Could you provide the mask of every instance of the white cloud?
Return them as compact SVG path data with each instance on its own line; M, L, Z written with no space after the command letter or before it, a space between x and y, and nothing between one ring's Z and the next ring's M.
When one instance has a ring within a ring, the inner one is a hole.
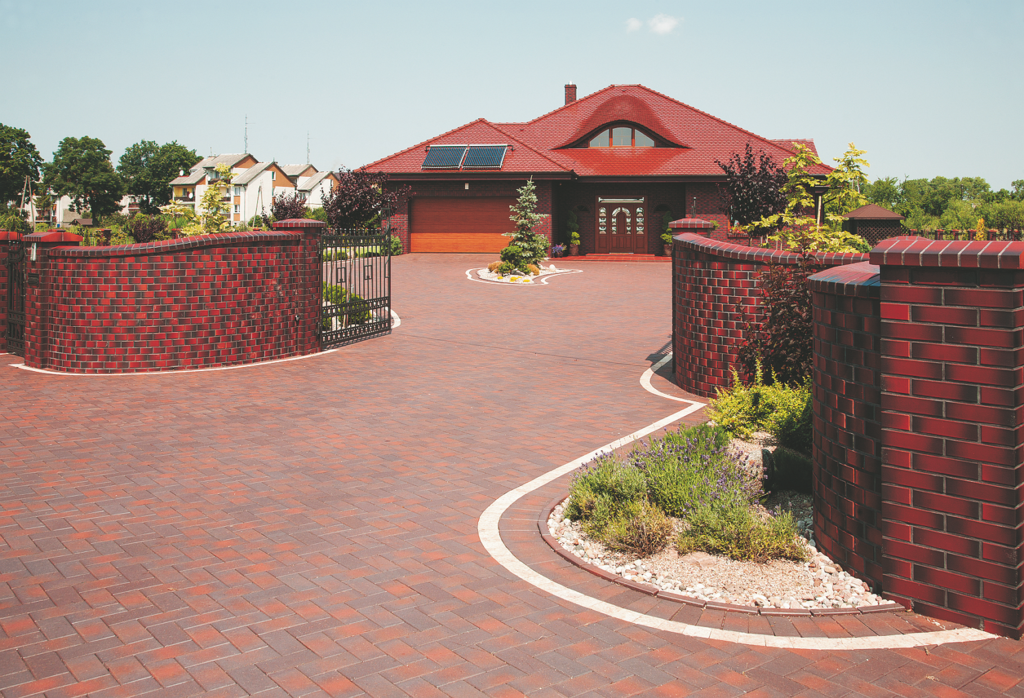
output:
M651 32L656 34L665 35L671 33L680 22L680 18L678 18L663 14L659 14L647 21ZM629 20L628 24L635 20Z
M629 18L626 22L626 28L627 32L631 32L638 31L642 27L643 23L639 19L633 18Z

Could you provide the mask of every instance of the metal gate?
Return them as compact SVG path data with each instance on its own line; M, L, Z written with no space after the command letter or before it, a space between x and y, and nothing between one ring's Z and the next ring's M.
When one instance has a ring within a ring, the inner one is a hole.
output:
M6 344L8 352L24 357L24 340L26 320L26 314L25 310L27 285L26 244L21 240L7 240L7 292L6 325Z
M326 230L320 239L319 251L322 274L321 278L322 302L320 324L321 351L366 338L391 333L390 279L391 261L390 230L384 229Z

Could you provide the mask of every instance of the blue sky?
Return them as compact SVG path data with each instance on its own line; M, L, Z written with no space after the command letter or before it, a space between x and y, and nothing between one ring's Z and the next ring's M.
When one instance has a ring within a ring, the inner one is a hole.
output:
M202 154L242 152L246 114L249 119L249 151L262 160L305 162L308 132L312 162L320 168L358 167L482 116L495 121L529 120L562 104L564 83L576 82L581 97L614 83L640 83L768 138L812 137L826 163L842 154L849 141L866 150L872 177L983 176L996 190L1024 177L1024 79L1019 48L1024 22L1024 1L811 3L807 2L613 2L566 0L503 2L278 2L214 3L127 1L0 0L0 22L10 78L0 102L0 122L27 129L44 158L49 158L62 137L86 135L103 139L116 161L127 146L142 139L181 142Z

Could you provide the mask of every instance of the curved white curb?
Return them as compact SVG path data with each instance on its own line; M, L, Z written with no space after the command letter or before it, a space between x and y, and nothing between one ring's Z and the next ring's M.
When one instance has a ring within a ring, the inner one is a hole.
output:
M500 539L499 522L504 512L522 497L574 470L598 455L610 452L671 424L704 407L704 403L666 395L650 386L650 376L671 358L670 354L642 374L641 384L651 392L673 400L690 403L689 407L550 471L507 493L491 504L482 514L478 523L478 532L481 542L492 557L517 577L561 599L620 620L650 628L695 637L751 645L781 648L825 650L860 650L906 648L991 639L996 637L980 630L962 629L899 635L839 638L782 637L717 629L668 620L623 608L568 588L535 571L513 555Z
M9 365L10 367L41 374L56 376L75 377L157 376L189 374L202 372L221 371L260 367L273 364L311 359L333 353L346 347L337 347L330 350L299 356L232 366L195 369L180 369L165 371L159 371L128 373L92 373L86 374L61 372L27 366L23 363ZM392 319L391 330L397 329L401 324L401 319L392 308L391 313Z
M582 270L576 269L571 269L559 270L555 273L548 274L540 277L535 281L530 283L518 283L504 282L484 279L480 279L475 273L485 268L474 268L470 269L465 272L468 280L481 283L504 286L527 287L544 285L548 285L548 279L555 278L571 274L582 273Z

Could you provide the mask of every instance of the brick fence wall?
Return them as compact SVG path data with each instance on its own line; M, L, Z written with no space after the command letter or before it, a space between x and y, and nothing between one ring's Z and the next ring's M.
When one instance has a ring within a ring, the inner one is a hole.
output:
M731 383L730 369L735 366L748 322L758 322L761 316L757 287L759 274L770 264L797 265L800 257L796 254L744 246L708 238L694 232L686 232L674 238L673 253L673 340L676 383L691 393L702 396L714 396L718 388L727 388ZM824 267L867 261L864 254L828 254L815 257L816 266Z
M1019 639L1024 628L1024 242L937 241L902 237L885 240L870 253L870 262L824 270L811 277L814 305L814 536L832 558L889 597L925 614ZM722 243L691 234L674 239L674 339L677 379L682 387L701 395L713 393L722 372L691 370L692 360L680 353L694 337L709 337L703 358L728 366L737 333L727 334L729 295L756 295L756 273L745 265L766 251L725 249Z
M7 241L20 239L20 233L5 231L0 231L0 352L7 352L6 342L7 326L6 322L7 316L8 301L7 296L10 284L8 279L7 258L8 250Z
M320 221L277 222L275 232L238 232L115 247L79 247L66 233L56 232L28 235L24 240L37 243L36 260L29 262L28 273L38 275L38 282L28 286L25 362L28 366L74 373L123 373L227 366L318 352L320 273L317 251Z

